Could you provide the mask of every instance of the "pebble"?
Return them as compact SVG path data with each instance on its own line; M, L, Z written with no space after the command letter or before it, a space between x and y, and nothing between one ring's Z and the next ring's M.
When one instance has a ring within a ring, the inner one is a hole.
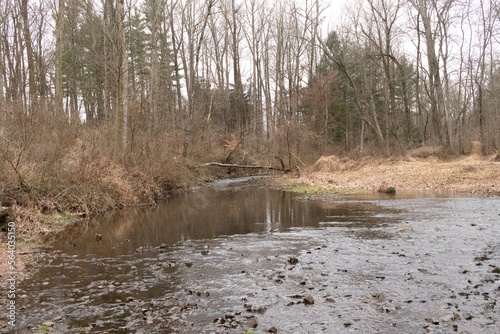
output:
M310 295L308 295L304 297L303 300L306 305L310 305L314 304L314 298Z
M398 225L398 231L401 232L413 232L413 227L407 222Z
M256 317L253 316L249 318L246 323L246 327L251 328L257 328L258 326L258 321Z
M200 291L202 292L197 292L197 296L202 297L209 297L210 295L211 294L207 291Z

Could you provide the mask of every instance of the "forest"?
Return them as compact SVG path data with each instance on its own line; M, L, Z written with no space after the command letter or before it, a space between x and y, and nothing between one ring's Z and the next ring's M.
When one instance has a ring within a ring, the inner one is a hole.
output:
M321 156L331 154L359 157L366 155L397 156L421 146L438 146L456 154L468 154L473 140L482 143L483 154L495 152L500 145L500 109L499 24L500 4L495 0L353 0L334 8L322 0L203 0L0 0L0 191L3 205L35 203L44 211L64 209L79 212L99 211L131 203L155 201L164 192L203 177L198 165L213 162L266 166L287 170L311 164Z

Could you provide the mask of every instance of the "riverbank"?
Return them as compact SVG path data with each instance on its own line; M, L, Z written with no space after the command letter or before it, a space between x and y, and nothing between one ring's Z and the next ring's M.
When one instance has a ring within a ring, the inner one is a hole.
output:
M330 193L375 192L393 186L398 192L419 193L423 195L476 196L500 196L500 160L497 155L482 157L478 155L456 157L451 159L443 160L433 155L424 158L408 156L398 159L393 158L381 159L367 157L356 160L334 156L322 157L313 165L301 171L299 176L290 176L275 180L273 185L286 189L312 193Z

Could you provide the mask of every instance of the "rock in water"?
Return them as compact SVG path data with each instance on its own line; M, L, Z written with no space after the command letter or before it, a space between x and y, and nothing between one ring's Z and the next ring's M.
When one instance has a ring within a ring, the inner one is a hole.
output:
M413 232L413 227L407 222L403 223L398 225L398 231L401 232Z
M314 304L314 299L311 295L307 295L303 300L306 305L310 305Z
M251 328L257 328L258 324L258 322L257 318L252 316L252 317L249 318L246 323L246 327Z
M51 321L47 321L42 324L43 325L47 327L52 328L53 328L55 324L53 324L55 323Z
M396 193L396 189L393 187L387 187L383 186L379 188L378 192L383 193L390 194L394 194Z

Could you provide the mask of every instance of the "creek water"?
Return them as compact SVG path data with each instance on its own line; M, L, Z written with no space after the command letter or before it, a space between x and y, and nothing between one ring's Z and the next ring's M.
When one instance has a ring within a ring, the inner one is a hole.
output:
M68 229L53 246L55 251L45 259L36 274L19 286L18 332L93 333L243 333L250 328L254 334L276 329L278 333L452 333L500 333L500 198L448 198L377 194L328 199L311 197L269 188L249 178L215 182L212 186L176 195L156 207L127 209L102 215Z

